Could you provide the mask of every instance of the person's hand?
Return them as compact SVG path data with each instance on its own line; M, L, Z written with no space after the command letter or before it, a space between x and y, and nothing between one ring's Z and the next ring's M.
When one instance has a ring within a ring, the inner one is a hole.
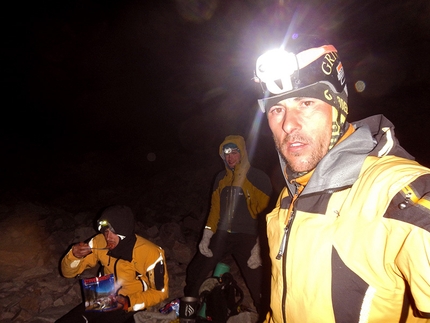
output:
M91 249L88 244L87 244L83 242L80 242L72 246L72 252L74 256L78 258L82 258L86 256L92 252Z
M127 311L130 305L130 302L128 297L127 296L119 295L117 296L116 297L116 301L121 305L123 310Z
M212 257L213 255L212 251L209 248L209 246L210 240L214 233L209 229L204 229L203 236L200 243L199 244L199 249L201 253L202 254L207 257Z
M259 240L257 237L256 243L251 251L251 255L248 260L247 263L248 267L252 269L255 269L262 265L262 263L260 253L260 249Z

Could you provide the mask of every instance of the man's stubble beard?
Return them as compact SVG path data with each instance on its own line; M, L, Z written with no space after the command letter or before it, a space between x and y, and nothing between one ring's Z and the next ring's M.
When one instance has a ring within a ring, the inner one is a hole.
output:
M308 172L314 169L325 155L327 154L328 150L328 146L326 147L321 143L319 143L316 150L312 151L310 157L307 159L298 163L294 163L290 162L287 157L283 154L282 150L282 146L286 146L291 136L287 136L282 142L281 145L278 140L273 136L275 143L276 148L279 154L283 160L293 172L300 173ZM314 142L300 136L293 136L293 140L296 140L307 144L311 144ZM301 156L300 152L295 154L291 155L296 158ZM294 165L298 164L300 165Z

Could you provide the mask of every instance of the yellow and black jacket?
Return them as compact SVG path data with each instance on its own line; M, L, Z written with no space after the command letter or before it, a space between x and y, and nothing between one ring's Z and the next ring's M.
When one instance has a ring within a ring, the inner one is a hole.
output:
M272 263L271 310L266 321L270 323L395 323L430 322L430 170L416 163L398 144L393 132L393 125L382 116L373 116L355 124L349 136L330 150L312 173L295 180L286 180L287 184L280 196L275 209L267 217L267 231Z
M62 274L68 278L72 278L82 273L85 269L94 267L99 263L104 267L104 274L114 274L117 293L128 297L130 301L129 311L133 311L142 310L157 304L168 298L168 276L164 253L163 249L149 241L137 235L133 250L131 261L116 258L108 255L108 250L100 250L94 249L92 253L81 259L75 257L70 249L68 253L62 260L61 264ZM103 234L99 234L90 240L89 246L93 248L106 248L106 241Z
M218 230L222 230L232 232L252 234L257 235L257 216L265 210L268 206L272 189L270 178L262 171L250 166L244 138L240 136L231 135L227 136L219 148L219 153L222 159L225 161L223 150L223 146L228 143L234 143L240 149L241 159L234 169L230 169L225 162L225 170L218 173L214 183L211 201L211 208L205 228L210 228L214 233Z

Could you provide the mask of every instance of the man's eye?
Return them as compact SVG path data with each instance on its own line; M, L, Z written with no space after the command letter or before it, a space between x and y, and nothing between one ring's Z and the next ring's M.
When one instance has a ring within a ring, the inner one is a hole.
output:
M274 114L278 114L282 113L284 109L282 107L276 106L274 107L272 107L270 111L270 112Z
M301 105L305 107L308 107L312 105L313 103L313 101L308 100L306 101L302 101Z

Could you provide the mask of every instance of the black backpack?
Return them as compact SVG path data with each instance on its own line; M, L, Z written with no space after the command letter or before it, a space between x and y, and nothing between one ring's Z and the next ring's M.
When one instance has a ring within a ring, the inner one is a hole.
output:
M200 289L200 300L201 304L205 303L206 309L205 313L206 317L199 322L204 322L209 321L215 323L223 323L227 322L228 318L238 314L244 297L243 291L237 284L231 273L227 272L222 275L220 279L212 277L205 280Z

